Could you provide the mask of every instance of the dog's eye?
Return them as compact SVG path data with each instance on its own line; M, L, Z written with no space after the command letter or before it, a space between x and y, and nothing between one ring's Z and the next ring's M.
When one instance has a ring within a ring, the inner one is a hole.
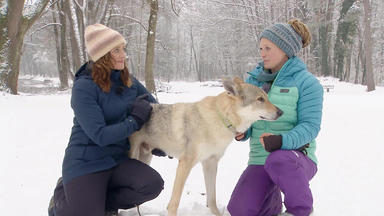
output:
M264 102L264 98L263 97L259 97L257 100L261 102Z

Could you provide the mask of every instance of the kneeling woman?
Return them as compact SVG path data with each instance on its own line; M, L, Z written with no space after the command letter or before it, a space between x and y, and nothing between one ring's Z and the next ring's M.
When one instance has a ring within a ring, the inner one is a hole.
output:
M49 210L49 216L103 216L108 212L114 212L108 215L117 215L118 209L126 209L134 207L157 197L163 189L164 182L158 172L142 162L128 158L127 153L130 147L128 137L140 128L150 117L152 108L148 102L157 102L148 92L134 77L130 75L126 66L125 40L121 34L101 24L95 24L87 27L85 31L85 41L87 51L92 60L81 67L76 74L72 92L71 103L74 113L74 122L68 146L65 152L62 170L62 179L57 184Z

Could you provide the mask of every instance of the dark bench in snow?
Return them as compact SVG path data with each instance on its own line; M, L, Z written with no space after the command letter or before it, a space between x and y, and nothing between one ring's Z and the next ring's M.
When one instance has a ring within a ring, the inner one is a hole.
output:
M330 89L334 89L334 85L322 85L325 90L326 88L327 92L329 92Z

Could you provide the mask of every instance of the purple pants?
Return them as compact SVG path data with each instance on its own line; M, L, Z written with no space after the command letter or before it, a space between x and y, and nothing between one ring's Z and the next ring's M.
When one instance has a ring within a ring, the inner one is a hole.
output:
M269 216L278 215L282 210L282 200L280 190L284 195L284 204L288 212L296 216L308 216L312 210L313 200L311 191L309 187L309 182L313 177L317 171L317 165L302 153L298 151L288 150L278 150L271 153L268 157L264 165L249 165L242 174L232 194L227 208L232 216Z

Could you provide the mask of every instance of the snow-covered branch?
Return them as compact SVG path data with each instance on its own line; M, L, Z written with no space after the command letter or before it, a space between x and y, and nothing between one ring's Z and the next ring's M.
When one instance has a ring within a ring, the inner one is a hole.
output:
M45 25L35 30L29 34L30 37L34 36L32 35L34 34L44 29L44 28L48 28L46 27L57 25L61 27L63 25L60 23L48 23L50 24L45 24Z
M178 8L176 8L176 3L175 1L177 0L171 0L171 6L172 10L176 16L180 16L178 15L180 14L182 10L185 5L184 1L182 0L181 1L181 6Z
M242 4L228 3L223 2L215 0L211 0L211 2L212 2L223 5L227 6L240 7L251 9L253 9L253 8L247 5Z
M139 24L144 30L148 32L148 28L147 30L146 26L143 25L141 21L132 17L126 15L116 14L111 14L110 17L122 17L133 21Z
M83 12L85 11L85 4L82 6L79 4L77 0L73 0L79 9Z
M25 17L27 19L31 19L37 15L38 14L40 14L43 9L44 9L48 2L48 0L36 0L36 1L32 3L30 2L25 3L24 5L23 12L22 11L23 17Z
M222 22L227 21L232 21L245 23L252 26L255 25L257 25L257 23L249 22L251 21L235 18L224 18L220 19L210 24L212 25L216 25ZM268 21L256 16L252 16L254 17L261 20L261 21L270 22Z

